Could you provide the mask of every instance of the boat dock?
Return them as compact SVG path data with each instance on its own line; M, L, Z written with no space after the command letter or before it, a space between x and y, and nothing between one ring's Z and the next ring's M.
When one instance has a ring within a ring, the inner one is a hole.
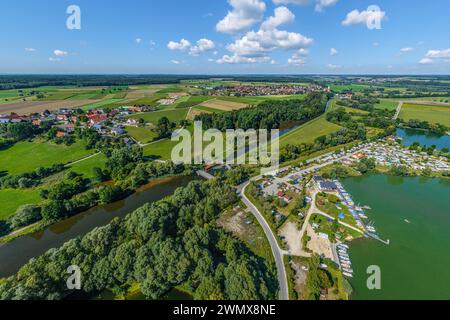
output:
M334 181L338 188L338 192L340 199L344 205L348 208L350 212L353 216L357 223L357 225L365 230L365 235L368 237L381 242L387 245L390 245L390 240L384 240L378 235L376 230L372 222L364 223L362 219L368 219L365 210L371 210L371 206L356 206L355 203L350 195L344 188L342 184L337 180Z

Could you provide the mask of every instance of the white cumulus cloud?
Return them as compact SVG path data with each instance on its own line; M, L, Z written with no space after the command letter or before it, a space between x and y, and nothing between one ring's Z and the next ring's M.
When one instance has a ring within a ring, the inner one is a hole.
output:
M335 56L339 54L338 50L335 48L331 48L330 50L330 54L331 56Z
M327 67L329 69L335 70L336 69L340 69L341 67L341 66L333 64L328 64Z
M360 11L356 9L348 13L344 21L342 21L342 25L347 26L349 26L361 24L367 25L369 22L374 21L381 21L386 18L386 12L382 11L378 11L366 10L360 12Z
M175 50L184 51L188 50L191 46L191 44L188 40L184 39L181 39L180 42L178 42L170 41L167 46L170 50Z
M235 54L231 56L229 55L225 55L221 58L217 60L217 63L222 64L228 63L229 64L251 63L266 63L271 61L270 57L265 56L261 57L245 57Z
M59 50L55 50L53 51L54 55L59 56L67 56L68 54L68 52L67 51Z
M288 8L284 7L277 7L274 12L274 16L269 17L267 20L262 23L261 28L261 29L268 30L274 29L282 25L291 23L295 21L295 16Z
M260 21L263 17L264 13L266 9L266 5L264 1L258 0L228 0L228 2L233 8L222 20L218 22L216 26L216 30L223 33L234 34L238 33L243 32L249 29L256 23Z
M420 60L419 63L423 65L425 65L432 64L434 61L432 59L428 58L424 58Z
M316 7L315 5L315 9L317 12L321 12L324 8L335 5L338 1L339 0L317 0Z
M411 52L414 51L414 48L410 47L403 47L405 48L401 48L400 51L401 54L406 54Z
M195 46L192 46L190 49L190 54L193 56L198 56L202 53L206 51L212 50L216 47L215 43L211 40L203 38L203 39L198 40Z
M273 0L273 3L277 5L282 5L282 4L286 5L290 4L299 5L305 5L309 3L309 0Z
M425 65L430 64L441 61L447 62L450 57L450 49L446 49L442 50L429 50L426 54L424 58L419 61L420 64Z
M447 50L429 50L426 55L427 58L450 58L450 49L445 49Z

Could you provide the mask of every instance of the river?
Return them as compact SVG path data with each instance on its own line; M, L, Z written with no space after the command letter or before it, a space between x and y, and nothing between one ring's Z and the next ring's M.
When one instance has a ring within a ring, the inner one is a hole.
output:
M450 148L450 136L448 135L444 136L440 136L427 133L424 131L413 129L397 129L397 135L403 139L403 144L406 146L411 146L414 142L418 142L421 146L425 145L429 147L433 145L437 145L437 149Z
M348 192L353 196L354 200L362 205L369 205L373 210L366 210L370 220L374 222L376 228L383 239L390 239L390 245L385 245L375 240L365 239L354 241L350 247L350 255L355 273L355 277L350 281L354 290L352 298L357 300L376 299L450 299L450 192L450 180L439 179L407 178L392 177L379 174L347 179L342 181ZM378 265L381 269L381 290L369 290L366 284L368 276L366 271L369 265Z
M185 186L196 178L190 177L172 177L152 182L140 188L136 192L125 199L111 204L99 206L77 215L57 223L44 230L18 238L0 247L0 278L10 276L15 273L32 258L41 255L50 249L59 247L68 241L79 236L83 236L95 228L106 225L117 217L123 217L146 203L158 201L172 194L178 187Z

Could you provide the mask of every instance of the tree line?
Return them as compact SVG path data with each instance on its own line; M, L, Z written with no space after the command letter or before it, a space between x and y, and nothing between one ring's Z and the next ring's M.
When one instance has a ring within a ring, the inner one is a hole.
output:
M279 101L265 101L254 107L239 110L230 112L221 113L203 114L196 116L195 121L202 121L204 131L212 128L224 131L228 129L265 129L269 130L274 129L280 129L283 123L294 121L301 123L306 122L324 113L326 101L325 96L321 93L310 93L302 100L296 100L298 99Z
M122 219L117 218L108 225L94 230L85 236L74 239L32 260L15 275L3 281L0 285L0 300L21 299L65 299L75 292L67 288L66 281L68 277L67 268L72 265L78 266L82 273L82 293L92 298L106 289L117 295L125 295L133 284L138 283L143 294L150 299L159 299L172 288L182 284L191 291L196 299L266 300L276 298L277 284L274 267L252 253L239 241L215 226L215 220L224 209L234 204L238 200L234 189L218 179L206 182L194 181L186 187L177 189L173 196L157 202L145 205Z

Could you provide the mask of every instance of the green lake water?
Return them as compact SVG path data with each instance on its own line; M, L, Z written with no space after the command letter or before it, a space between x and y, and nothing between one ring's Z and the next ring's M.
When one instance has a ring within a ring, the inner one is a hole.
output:
M390 299L450 299L450 180L390 177L383 175L372 175L355 178L350 178L342 181L346 189L353 197L356 203L370 206L373 210L367 210L368 219L373 222L382 239L390 239L390 246L374 240L368 239L356 240L351 245L350 254L355 274L354 278L350 281L354 290L352 300ZM366 271L369 265L378 265L381 269L381 290L368 290L366 284L368 276Z

